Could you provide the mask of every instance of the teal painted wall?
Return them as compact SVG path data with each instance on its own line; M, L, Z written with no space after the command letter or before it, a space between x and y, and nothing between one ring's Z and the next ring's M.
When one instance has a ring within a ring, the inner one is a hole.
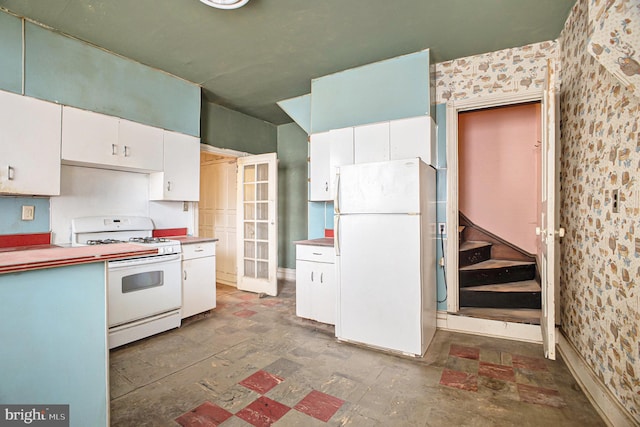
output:
M430 54L427 50L371 64L315 79L311 84L311 126L312 134L338 128L401 118L417 116L431 113L433 102L432 79L433 75L430 71Z
M202 105L202 127L201 134L202 142L220 148L225 148L255 154L277 152L278 140L278 131L275 125L203 100Z
M437 206L437 223L446 223L447 180L446 147L446 104L436 104L436 111L437 133L437 155L436 178L437 189L436 194ZM444 274L444 268L440 267L438 262L437 267L437 292L438 310L446 310L447 303L446 300L447 292ZM441 236L437 236L437 260L443 258L443 242ZM446 249L446 241L447 237L445 233L444 238L444 246Z
M22 20L12 15L0 12L0 88L17 93L21 93L22 89Z
M296 124L292 123L278 126L278 145L277 149L278 163L278 231L279 247L278 252L279 267L295 269L295 246L293 242L297 240L303 240L307 238L307 133Z
M0 365L2 369L2 380L0 384L0 401L4 404L69 404L71 426L107 426L107 388L108 368L106 336L106 318L105 263L95 263L9 274L0 274L0 343Z
M44 28L27 21L25 39L25 94L30 96L124 118L150 125L198 136L200 131L200 87L162 72Z
M311 134L311 94L301 96L281 101L277 103L307 134Z
M40 233L45 233L50 231L50 203L49 198L23 197L13 197L9 196L5 197L0 196L0 235L7 234ZM29 205L35 207L35 215L33 221L21 221L22 205Z

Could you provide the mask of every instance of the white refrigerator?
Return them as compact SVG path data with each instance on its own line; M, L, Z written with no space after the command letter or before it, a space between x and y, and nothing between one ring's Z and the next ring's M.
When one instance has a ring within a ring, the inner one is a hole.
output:
M423 356L436 330L436 192L435 169L418 159L410 159L340 166L335 201L335 244L338 279L336 333L338 339L415 356Z

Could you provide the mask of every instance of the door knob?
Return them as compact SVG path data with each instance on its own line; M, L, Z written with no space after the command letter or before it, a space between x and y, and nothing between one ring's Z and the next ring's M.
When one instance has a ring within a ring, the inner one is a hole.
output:
M542 234L542 229L540 227L536 227L535 229L535 233L538 237L539 236Z
M559 237L561 238L565 236L565 229L561 227L559 229L555 231L555 234Z

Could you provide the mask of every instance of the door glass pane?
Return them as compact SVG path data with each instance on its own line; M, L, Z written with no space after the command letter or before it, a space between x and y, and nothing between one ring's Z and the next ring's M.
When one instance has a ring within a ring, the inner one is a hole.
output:
M254 240L255 238L255 223L251 222L245 222L244 227L244 236L246 240Z
M251 260L245 260L244 263L244 274L245 276L255 278L256 276L255 261Z
M258 164L257 167L257 181L267 181L268 179L268 164L264 163L265 164Z
M256 250L255 242L251 241L245 241L244 256L246 258L251 258L251 259L255 258L255 248Z
M257 236L256 236L258 240L268 240L268 224L264 222L256 224L257 228Z
M256 189L256 185L254 184L245 184L244 187L244 200L247 201L252 201L256 199L255 194Z
M257 264L257 277L263 279L268 279L268 262L258 261Z
M246 165L244 169L244 181L245 183L250 182L255 182L255 165Z
M266 242L257 242L257 254L256 258L260 260L268 260L268 243Z
M258 203L256 204L257 212L256 211L257 216L256 219L261 220L268 220L268 203Z
M263 201L269 200L268 199L268 183L259 183L261 184L257 184L257 191L256 200Z
M251 220L255 219L255 204L253 203L245 203L244 206L244 219L247 220Z

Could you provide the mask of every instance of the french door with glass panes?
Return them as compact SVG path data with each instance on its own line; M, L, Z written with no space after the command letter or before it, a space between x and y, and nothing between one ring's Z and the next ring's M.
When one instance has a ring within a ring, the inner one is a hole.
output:
M242 157L238 158L238 195L237 199L238 205L238 246L238 276L237 285L238 289L275 296L278 292L277 281L277 161L275 152L261 155Z

